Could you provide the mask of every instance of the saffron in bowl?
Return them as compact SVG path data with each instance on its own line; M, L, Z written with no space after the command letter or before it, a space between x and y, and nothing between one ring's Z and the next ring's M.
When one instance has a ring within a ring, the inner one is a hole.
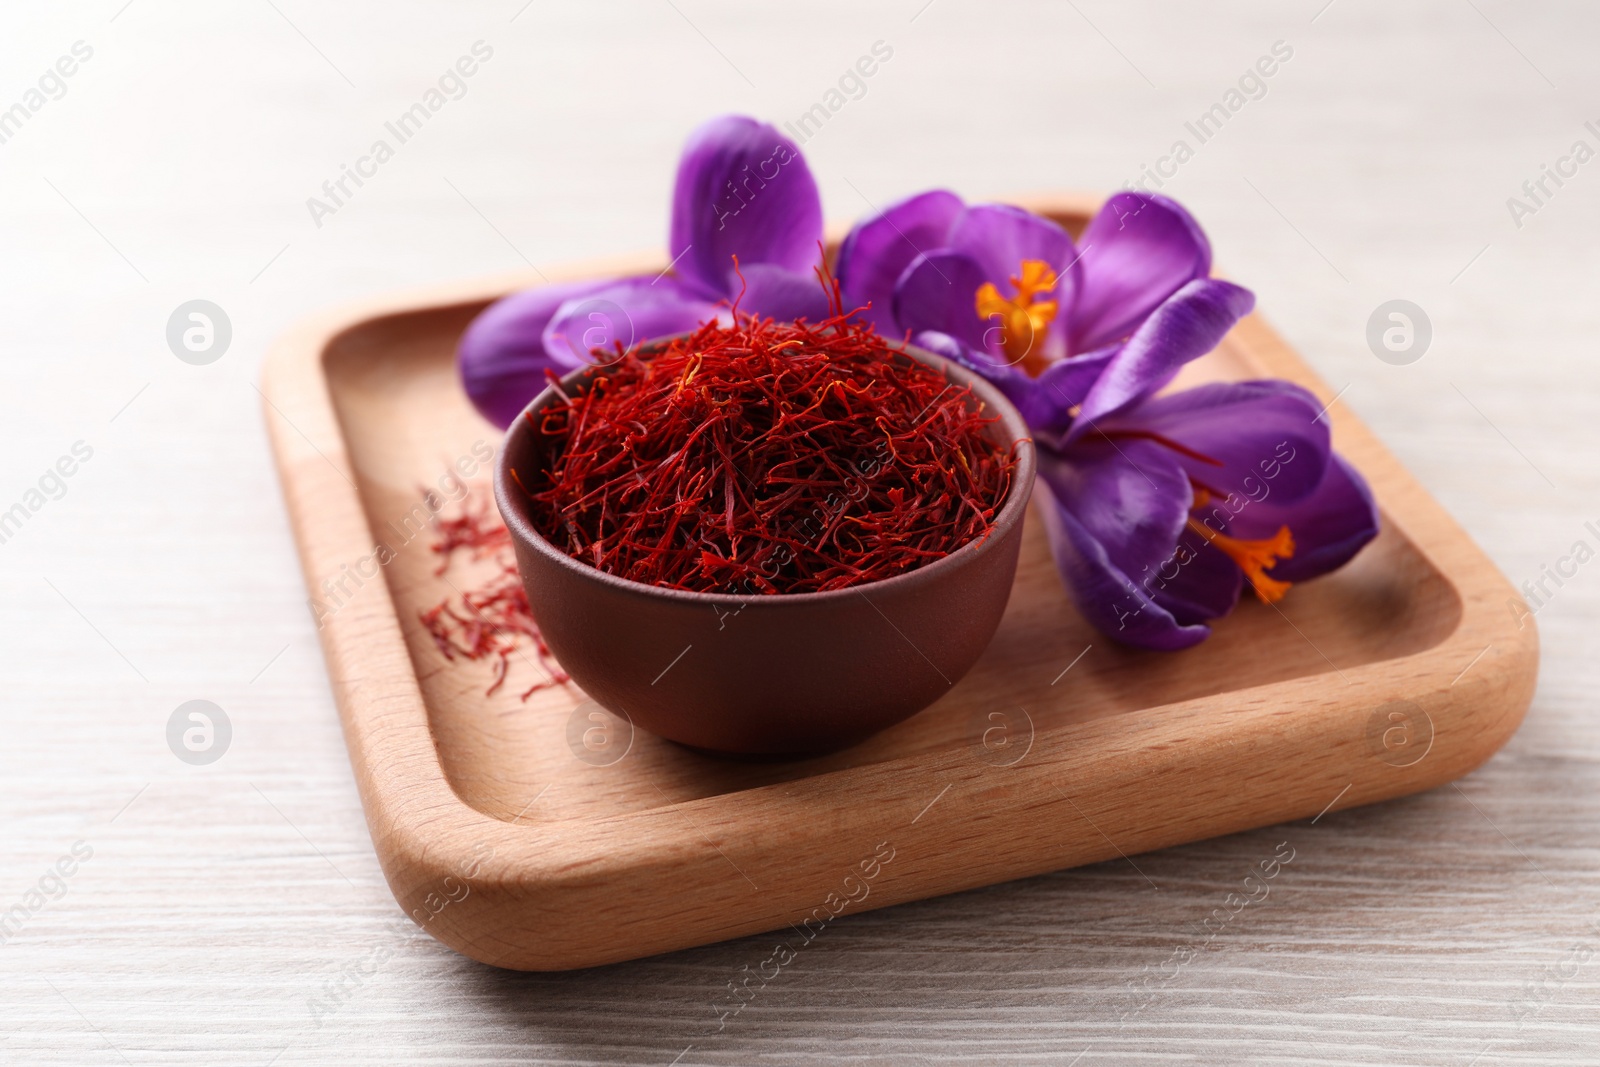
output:
M1013 449L994 442L986 430L999 420L936 368L903 356L870 327L842 316L821 325L747 320L731 327L713 323L650 350L621 352L580 389L537 415L536 434L550 444L545 465L535 472L516 469L540 533L575 559L632 582L699 592L762 595L828 592L907 573L989 535L1015 472Z
M888 342L847 315L813 325L740 319L611 357L553 382L511 425L498 463L495 492L537 626L564 670L593 700L644 729L704 752L767 759L814 755L843 748L917 713L947 693L975 663L999 627L1014 579L1035 461L1025 422L998 390L973 372L929 352Z

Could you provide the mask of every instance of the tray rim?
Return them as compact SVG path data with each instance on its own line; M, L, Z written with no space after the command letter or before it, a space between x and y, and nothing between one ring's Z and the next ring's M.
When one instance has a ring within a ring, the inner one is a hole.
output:
M963 748L831 771L802 779L573 824L507 823L465 804L447 782L387 581L320 627L320 636L363 806L384 873L401 907L440 941L476 960L513 969L565 969L617 961L801 923L822 909L816 896L849 872L842 842L865 855L890 831L882 812L905 811L898 841L937 840L916 823L941 797L971 831L1008 816L1033 820L1060 794L1095 831L1047 826L1025 843L982 849L963 839L953 850L940 843L884 868L865 910L1412 794L1458 778L1483 762L1513 734L1532 698L1539 652L1535 626L1512 626L1516 592L1470 538L1256 312L1237 325L1224 343L1262 374L1295 380L1324 401L1338 447L1368 476L1385 514L1453 589L1461 608L1454 630L1427 648L1393 659L1162 705L1038 733L1027 760L1003 771L976 760ZM520 271L380 296L304 319L273 345L262 371L263 410L308 589L374 543L323 364L343 337L387 316L481 302L528 285L663 269L666 255L642 252L541 272ZM1421 704L1434 726L1428 757L1403 769L1374 758L1349 728L1351 706L1376 709L1399 697ZM1184 793L1206 800L1204 826L1131 808L1105 802ZM1056 194L1010 200L1045 215L1074 216L1093 212L1103 196ZM723 848L782 879L748 900L751 879ZM1319 757L1287 780L1269 771L1309 752ZM1240 776L1229 797L1206 791L1227 768ZM652 889L661 909L642 911L635 900ZM779 846L762 830L790 819ZM600 919L608 932L605 944L583 934ZM1343 676L1342 701L1319 691ZM1096 819L1071 798L1075 789Z

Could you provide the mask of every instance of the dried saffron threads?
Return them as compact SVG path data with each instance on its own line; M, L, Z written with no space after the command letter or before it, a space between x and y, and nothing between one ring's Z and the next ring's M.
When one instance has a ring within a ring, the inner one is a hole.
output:
M987 535L1011 485L1015 448L998 446L985 433L992 422L968 387L951 384L941 371L900 354L870 326L837 310L834 316L815 325L735 316L733 326L710 323L661 347L624 352L575 395L529 416L550 445L544 470L514 472L531 498L534 521L544 536L575 558L608 573L646 584L713 593L790 594L838 590L912 571Z
M488 578L418 614L421 622L445 659L494 660L494 677L485 695L494 694L506 681L512 655L521 655L523 646L531 645L546 676L520 695L524 702L535 691L565 683L571 679L556 663L533 618L525 589L516 568L509 532L496 514L487 487L475 486L463 500L459 516L434 515L435 538L430 549L441 558L435 574L443 576L459 558L468 562L487 561Z

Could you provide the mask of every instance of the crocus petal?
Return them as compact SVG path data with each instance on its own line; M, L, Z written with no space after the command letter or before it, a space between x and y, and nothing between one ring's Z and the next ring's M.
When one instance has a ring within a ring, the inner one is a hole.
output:
M910 332L935 331L954 337L971 349L995 356L997 363L1003 363L998 343L991 344L986 339L986 325L977 315L975 297L977 290L988 280L978 262L970 256L941 248L916 257L895 283L893 299L894 318L901 328Z
M1037 378L1032 378L1018 368L1007 364L1003 358L981 349L973 349L954 337L938 331L924 331L910 336L911 343L959 364L977 373L996 386L1017 409L1037 438L1047 440L1065 433L1072 423L1072 413L1115 352L1114 348L1053 363Z
M1089 224L1079 242L1083 259L1081 280L1069 327L1071 351L1087 351L1124 338L1163 301L1192 281L1209 275L1212 251L1203 231L1188 212L1172 200L1157 194L1127 191L1113 195Z
M1028 379L1034 387L1027 402L1018 405L1030 427L1040 434L1061 434L1071 426L1075 409L1081 404L1118 350L1114 347L1109 347L1098 352L1069 357L1052 363L1035 379Z
M1087 433L1099 420L1158 390L1175 376L1184 364L1212 350L1238 319L1251 310L1255 296L1248 290L1224 281L1203 279L1190 282L1148 316L1111 360L1086 397L1071 435Z
M936 331L924 331L911 336L910 343L958 364L978 374L997 387L1033 427L1029 412L1039 408L1038 382L1015 367L1008 366L985 351L972 349L955 337Z
M836 271L849 307L870 306L861 316L886 336L898 336L902 330L893 317L894 284L911 262L925 251L944 247L951 225L965 207L959 197L945 190L933 190L892 205L880 214L854 226L839 249Z
M968 254L979 263L987 280L996 284L1008 296L1012 291L1005 281L1018 273L1024 260L1041 260L1059 273L1077 257L1070 234L1055 222L1010 205L986 204L968 208L954 221L947 244L950 249Z
M551 356L542 337L551 318L568 299L579 298L607 287L608 281L548 285L511 294L492 304L470 323L459 344L458 365L463 387L476 409L501 429L509 425L533 397L544 389L546 368L561 374L577 364Z
M1103 543L1090 533L1069 507L1064 506L1046 474L1045 464L1041 463L1040 479L1034 484L1055 561L1077 610L1094 627L1111 638L1138 647L1170 651L1189 647L1209 637L1210 628L1202 624L1183 624L1129 578L1112 560Z
M910 343L953 361L983 376L992 383L1004 389L1021 386L1031 381L1022 371L1007 365L999 358L981 349L973 349L956 337L936 330L925 330L910 335Z
M736 295L738 283L732 269L732 255L738 255L742 264L768 263L802 273L818 262L822 225L821 200L814 180L796 144L771 126L743 116L725 116L706 123L691 134L677 170L669 245L678 274L711 299Z
M1078 444L1062 457L1041 451L1040 476L1048 480L1059 503L1104 547L1109 560L1129 577L1153 576L1157 567L1171 556L1184 529L1192 497L1187 478L1170 451L1148 441L1131 440L1120 442L1095 441Z
M741 258L740 269L744 279L742 295L738 296L738 308L741 313L788 321L804 318L813 323L826 319L830 313L828 296L816 274L810 271L796 272L770 264L759 263L745 264Z
M1202 485L1218 498L1232 497L1237 501L1291 503L1311 492L1323 478L1331 452L1329 427L1318 418L1322 405L1305 389L1281 379L1214 383L1143 401L1097 423L1100 432L1113 437L1151 435L1180 445L1196 454L1174 454L1193 482Z
M1245 538L1264 538L1272 535L1279 527L1289 526L1295 542L1295 553L1266 572L1274 580L1300 582L1325 574L1345 564L1378 534L1379 514L1366 481L1341 457L1333 455L1320 482L1313 491L1292 504L1281 504L1270 498L1259 505L1247 505L1229 523L1229 535Z
M1170 612L1181 624L1205 622L1229 614L1236 606L1244 584L1244 574L1235 562L1191 529L1186 529L1180 537L1178 547L1173 556L1158 568L1157 578L1146 586L1155 602Z
M543 333L543 345L558 373L594 362L605 362L607 357L593 355L595 349L612 354L618 342L625 350L642 341L692 330L701 323L718 317L726 309L703 299L676 278L668 276L640 277L621 280L569 298L552 315Z

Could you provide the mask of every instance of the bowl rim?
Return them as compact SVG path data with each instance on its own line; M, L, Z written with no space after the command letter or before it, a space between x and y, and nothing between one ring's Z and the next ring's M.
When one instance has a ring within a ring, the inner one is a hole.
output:
M916 345L888 340L891 351L942 371L948 380L970 388L980 401L1000 416L1000 424L1012 440L1017 459L1008 493L986 538L970 541L943 557L913 570L840 589L801 593L715 593L652 585L617 576L576 559L539 533L522 509L514 506L509 472L514 440L532 433L530 416L556 400L555 386L549 384L518 413L504 434L495 467L494 494L498 510L514 538L569 571L625 594L698 605L740 603L744 607L832 603L879 590L905 589L936 581L995 547L1025 516L1036 474L1036 443L1019 410L990 382L961 364ZM573 369L559 378L562 391L611 365L596 363ZM690 334L683 333L653 338L634 347L655 347Z

